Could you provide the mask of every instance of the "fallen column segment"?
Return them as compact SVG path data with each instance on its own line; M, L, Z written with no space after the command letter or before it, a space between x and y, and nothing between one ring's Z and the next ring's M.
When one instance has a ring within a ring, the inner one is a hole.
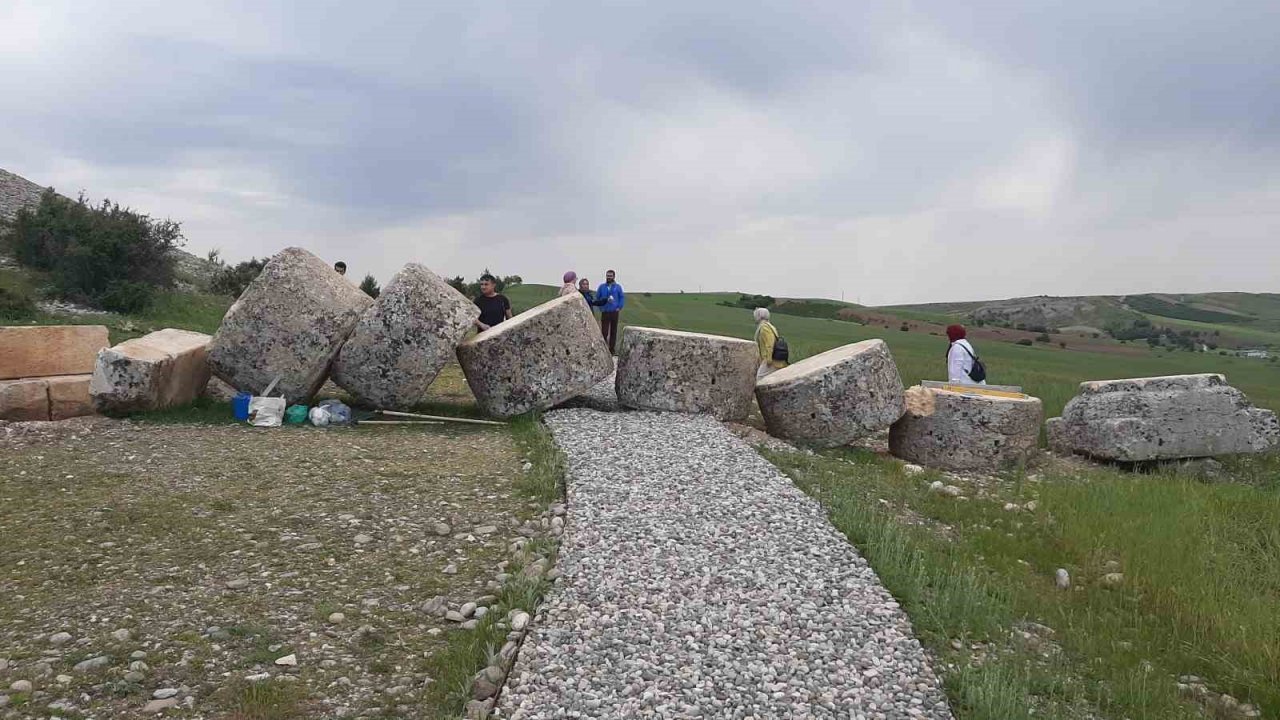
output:
M889 426L904 414L903 382L885 341L872 339L829 350L772 373L756 383L755 393L770 434L785 439L826 447L835 447Z
M950 470L989 471L1015 467L1029 460L1037 446L1043 414L1041 400L1028 396L987 395L915 386L905 392L906 412L890 429L889 444L891 453L900 458L925 466Z
M1243 393L1227 384L1226 378L1219 373L1083 382L1078 395L1065 406L1061 417L1049 420L1046 427L1051 450L1113 461L1132 462L1266 452L1280 444L1280 425L1274 412L1254 407Z
M488 415L504 418L536 410L545 410L583 393L613 372L612 358L588 307L576 292L542 304L474 336L457 347L457 356L480 409Z
M629 408L703 414L709 414L721 420L742 419L750 413L758 360L756 344L751 341L721 336L628 325L622 333L616 380L618 403Z
M163 329L100 351L89 388L95 406L102 412L125 412L160 409L188 404L200 396L211 376L207 359L210 336L202 333L176 329Z
M380 408L407 408L421 402L428 388L444 366L454 357L455 349L479 315L479 308L424 265L409 264L393 277L370 308L366 311L340 351L332 371L333 380L361 400Z
M307 402L325 381L332 362L362 314L374 301L336 272L321 259L301 248L288 248L273 257L228 311L209 346L209 362L213 373L241 391L260 393L276 378L280 379L274 390L285 395L289 403Z

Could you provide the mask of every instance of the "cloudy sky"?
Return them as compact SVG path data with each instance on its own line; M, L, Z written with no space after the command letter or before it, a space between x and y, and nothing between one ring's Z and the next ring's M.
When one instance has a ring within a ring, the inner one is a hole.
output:
M1280 4L1272 0L1215 3L1094 0L1074 2L660 2L389 3L255 0L241 3L2 0L0 12L0 166L70 195L82 190L183 222L190 251L241 259L297 244L385 281L406 261L420 261L445 274L475 275L483 268L552 283L569 267L596 280L611 266L631 290L734 290L887 304L1031 295L1214 290L1280 291Z

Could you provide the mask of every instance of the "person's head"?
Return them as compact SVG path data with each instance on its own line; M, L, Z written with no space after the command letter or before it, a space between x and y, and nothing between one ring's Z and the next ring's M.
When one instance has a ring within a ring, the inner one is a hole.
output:
M959 324L948 325L946 329L947 336L950 342L955 342L966 337L966 330L964 326Z
M761 307L755 309L753 312L753 316L756 322L759 323L767 321L770 319L770 311L766 308Z
M334 265L334 269L337 273L341 275L345 275L347 268L345 262L341 261L337 261Z
M497 280L492 274L485 274L480 277L480 288L483 295L490 296L496 294Z
M615 282L615 277L616 275L614 270L608 270L606 274L606 282L611 283Z
M577 278L576 272L571 270L566 272L563 276L563 284L569 284L575 282Z
M586 291L590 291L590 286L589 279L585 277L580 279L578 286L580 290Z

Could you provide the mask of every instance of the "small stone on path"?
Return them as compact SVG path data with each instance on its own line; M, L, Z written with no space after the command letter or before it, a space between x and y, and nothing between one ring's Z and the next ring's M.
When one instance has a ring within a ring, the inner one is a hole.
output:
M361 533L362 534L357 534L354 538L354 542L357 544L367 544L373 542L374 538L369 535Z
M179 701L175 698L168 698L166 699L157 699L149 701L142 709L142 713L152 714L159 713L169 708L176 707Z
M290 654L275 660L275 664L279 666L295 666L299 663L295 654Z
M164 699L171 698L177 695L179 691L175 688L163 688L153 691L153 699Z
M61 646L68 643L73 639L71 634L66 632L59 632L52 635L48 638L49 643L55 646Z
M442 571L443 574L450 575L455 575L458 571L456 564L448 564Z
M17 693L28 693L32 691L32 683L27 680L16 680L10 686L10 690Z
M110 664L110 658L106 656L97 656L78 663L73 667L76 672L86 672L105 667Z
M245 578L237 578L225 582L225 586L227 589L236 590L246 588L249 584L249 580Z
M130 630L126 629L117 629L111 633L112 638L120 642L129 642L132 638L132 634Z
M330 624L339 624L346 620L345 614L341 612L334 612L329 615L327 619Z
M1055 582L1057 587L1064 590L1070 588L1071 584L1070 576L1067 570L1063 568L1058 568L1055 574Z

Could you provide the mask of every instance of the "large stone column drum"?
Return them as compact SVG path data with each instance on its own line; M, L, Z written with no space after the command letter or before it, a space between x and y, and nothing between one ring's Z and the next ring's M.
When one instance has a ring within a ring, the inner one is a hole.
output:
M274 391L283 393L289 403L307 402L325 381L332 361L372 299L337 273L324 261L302 248L288 248L273 257L227 312L209 347L209 363L214 374L241 391L262 393L275 377L281 378Z
M389 281L371 307L365 312L340 351L331 373L333 380L361 400L380 408L406 409L422 401L428 388L444 366L454 357L456 348L479 315L479 308L423 264L408 264Z
M836 348L806 359L772 373L756 383L755 393L770 434L788 440L824 447L835 447L888 427L902 416L904 409L904 392L899 372L885 342L878 338Z
M754 342L728 337L629 325L622 333L616 381L618 400L624 406L637 409L710 414L721 420L744 419L750 412L759 352Z
M960 392L916 386L905 391L906 413L890 428L889 443L891 453L900 458L925 466L949 470L989 472L1018 466L1027 462L1036 451L1043 414L1041 400L1026 395L1004 396Z
M1242 392L1227 384L1226 378L1218 373L1082 382L1078 395L1067 404L1060 418L1052 418L1046 426L1050 448L1058 452L1076 453L1103 460L1131 462L1266 452L1280 444L1280 425L1274 412L1254 407Z
M581 394L613 372L612 358L590 310L579 294L575 293L542 304L474 336L457 347L457 356L480 409L489 415L504 418L535 410L544 410Z
M207 362L207 348L211 338L207 334L177 329L163 329L100 351L88 390L97 409L104 412L123 412L159 409L189 404L202 394L211 374Z

